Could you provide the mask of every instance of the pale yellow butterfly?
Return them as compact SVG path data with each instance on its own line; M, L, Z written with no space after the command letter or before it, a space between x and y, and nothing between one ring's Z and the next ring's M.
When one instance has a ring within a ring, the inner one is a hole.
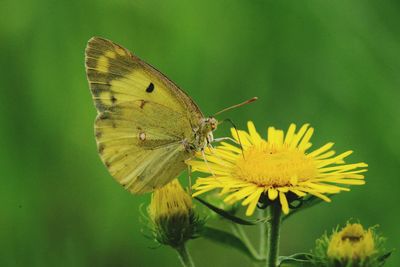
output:
M98 113L95 123L95 134L99 153L103 162L113 177L127 189L133 193L140 193L149 192L166 184L176 177L186 168L185 161L204 148L213 141L212 131L216 129L218 122L214 117L204 117L199 108L188 95L156 69L141 60L126 49L108 40L98 37L94 37L89 40L86 50L86 69L87 77L93 98Z

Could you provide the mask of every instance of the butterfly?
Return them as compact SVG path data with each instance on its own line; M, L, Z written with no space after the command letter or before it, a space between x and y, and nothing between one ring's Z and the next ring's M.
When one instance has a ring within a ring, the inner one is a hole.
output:
M202 150L214 140L212 132L217 128L218 122L214 117L205 117L199 108L189 96L175 84L160 72L121 46L108 40L98 37L93 37L88 42L85 52L85 61L87 78L94 103L97 110L97 116L95 120L95 135L99 154L103 162L112 176L130 192L139 194L152 191L166 184L172 180L188 167L184 162L194 156L196 152Z

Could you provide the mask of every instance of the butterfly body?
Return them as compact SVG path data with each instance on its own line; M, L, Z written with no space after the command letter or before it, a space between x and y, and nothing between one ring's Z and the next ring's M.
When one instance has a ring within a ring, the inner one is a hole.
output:
M126 49L106 39L95 37L89 40L86 50L86 72L93 99L98 113L95 122L95 134L100 157L112 176L127 189L134 193L142 193L151 191L166 184L182 172L186 167L185 161L208 145L213 139L212 131L216 129L218 123L216 119L211 117L206 118L191 98L171 81L158 71L134 55Z

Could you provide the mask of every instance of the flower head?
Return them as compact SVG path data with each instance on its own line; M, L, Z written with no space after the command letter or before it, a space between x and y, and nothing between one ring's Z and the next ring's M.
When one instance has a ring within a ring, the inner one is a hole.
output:
M169 245L173 247L178 247L184 244L188 240L195 237L203 223L194 214L191 197L185 192L177 179L176 179L163 187L154 191L152 195L151 202L148 210L155 239L161 244Z
M300 198L311 194L328 202L331 200L325 195L338 193L342 191L349 191L350 189L340 185L361 185L365 183L362 173L366 171L367 163L345 164L344 159L350 155L353 151L347 151L338 155L332 150L333 143L328 143L317 149L307 153L311 146L310 140L315 130L305 123L297 132L295 124L291 124L286 134L281 130L269 126L267 139L263 139L256 130L252 122L248 122L248 132L232 130L232 135L236 142L242 144L242 148L224 142L219 146L211 150L206 150L206 158L208 162L204 161L201 156L187 162L195 170L212 174L206 178L198 178L193 188L197 191L194 195L199 195L214 189L221 189L221 194L226 196L224 200L228 203L242 201L242 205L247 206L246 216L252 215L262 195L270 201L279 201L285 214L289 213L289 203L288 196L294 195Z
M348 223L345 227L340 230L336 230L329 236L326 234L316 241L316 246L313 257L316 266L323 266L334 267L338 266L359 267L367 267L382 266L385 260L389 257L391 252L387 252L383 247L385 239L376 234L374 228L364 229L362 225L358 223Z
M331 237L327 251L328 258L338 259L340 261L346 261L354 259L365 259L371 256L375 253L375 245L373 235L371 229L365 230L361 224L355 223L357 224L347 224L341 231L333 233Z

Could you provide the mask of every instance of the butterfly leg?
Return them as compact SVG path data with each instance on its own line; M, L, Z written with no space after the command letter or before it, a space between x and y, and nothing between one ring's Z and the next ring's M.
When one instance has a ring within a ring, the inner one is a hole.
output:
M223 165L226 165L224 164L225 160L224 160L216 153L214 153L214 148L211 143L208 143L207 146L210 150L212 152L210 153L214 155L213 156L217 157L221 162L219 162Z
M213 154L214 156L215 152L214 154L214 148L211 143L207 143L207 147L208 147L212 155Z
M223 137L219 138L216 138L212 141L215 142L230 141L236 144L238 144L238 142L232 138L228 137Z
M245 158L243 150L242 142L241 144L240 140L240 138L238 143L236 140L235 140L229 137L223 137L221 138L217 138L212 141L215 142L219 142L227 140L234 142L235 144L239 144L240 146L240 150L241 148L243 158ZM239 135L238 136L239 138Z
M204 148L202 148L201 151L203 159L210 173L214 176L215 176L214 172L213 172L208 163L204 150Z

